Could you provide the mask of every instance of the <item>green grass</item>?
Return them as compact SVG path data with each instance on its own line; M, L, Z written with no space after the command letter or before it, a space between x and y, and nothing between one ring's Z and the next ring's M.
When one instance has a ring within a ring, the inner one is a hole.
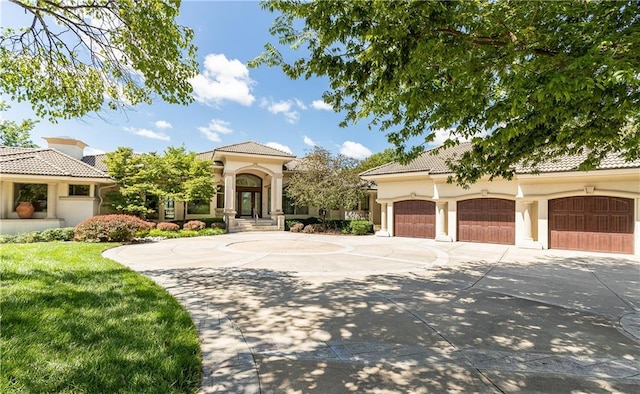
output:
M115 244L91 244L75 242L52 242L51 243L0 245L0 314L0 393L99 393L192 393L197 391L201 377L201 362L197 332L186 311L165 291L150 280L110 260L101 257L101 252Z

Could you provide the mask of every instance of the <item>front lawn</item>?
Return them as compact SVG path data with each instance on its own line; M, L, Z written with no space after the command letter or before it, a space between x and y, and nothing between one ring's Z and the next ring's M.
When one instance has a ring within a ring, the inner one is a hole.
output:
M110 260L101 257L101 252L114 244L94 244L71 242L52 242L51 243L0 245L0 314L0 393L32 392L81 393L192 393L197 391L201 377L201 363L197 332L186 311L166 292L150 280Z

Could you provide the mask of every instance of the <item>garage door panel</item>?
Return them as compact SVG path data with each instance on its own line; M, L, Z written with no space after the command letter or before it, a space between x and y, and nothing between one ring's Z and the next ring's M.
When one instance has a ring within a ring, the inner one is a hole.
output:
M417 200L398 201L394 205L394 235L399 236L421 238L435 238L435 203L431 201Z
M515 244L515 202L510 200L494 199L489 198L485 199L475 199L458 201L458 240L463 241L508 244Z
M633 200L624 198L600 196L580 196L549 200L549 212L550 222L549 229L550 248L603 252L624 253L633 253L633 231L634 223Z

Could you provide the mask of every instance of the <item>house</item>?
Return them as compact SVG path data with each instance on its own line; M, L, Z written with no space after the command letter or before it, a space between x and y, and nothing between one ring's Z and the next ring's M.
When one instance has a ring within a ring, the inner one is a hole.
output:
M445 161L453 159L472 147L470 143L462 143L436 153L428 150L408 164L389 163L362 173L361 177L377 184L377 201L381 206L381 229L377 234L383 236L419 237L448 242L462 241L516 245L525 248L550 248L632 254L640 255L640 160L625 162L619 155L608 155L596 170L586 172L576 171L577 166L585 157L568 156L542 164L536 172L526 168L518 168L512 180L482 180L465 189L446 181L451 172Z
M356 211L335 210L330 213L331 218L367 218L375 223L378 236L420 237L448 242L463 241L514 245L525 248L554 248L640 255L640 160L626 162L618 155L607 156L596 170L585 172L575 170L584 157L568 156L542 164L536 172L526 168L518 168L512 180L483 179L466 189L446 182L451 172L446 162L472 148L469 142L437 152L427 151L408 164L389 163L362 173L361 177L375 185ZM45 138L50 146L45 149L0 147L0 233L14 233L63 226L72 226L93 215L111 213L105 194L118 186L106 175L105 155L83 156L84 143L70 137ZM240 223L258 219L282 230L285 218L302 218L319 215L318 208L293 206L286 193L288 179L298 168L300 161L292 154L252 141L219 147L196 155L198 159L211 162L218 193L211 201L191 201L185 209L171 200L158 201L156 221L199 219L217 217L224 218L230 229L240 229ZM22 192L29 185L39 185L38 206L33 220L19 220L15 209Z
M50 146L46 149L0 147L0 164L2 207L0 214L0 233L13 234L19 232L41 230L49 227L74 226L81 221L94 215L113 213L108 204L107 193L118 187L106 173L105 154L84 156L83 149L87 146L83 142L67 137L45 138ZM291 218L302 218L319 215L317 208L294 206L286 195L286 183L300 161L293 155L253 141L249 141L220 147L197 154L197 158L211 162L218 193L211 201L193 201L188 203L185 211L183 204L176 204L173 200L157 201L157 215L152 219L161 221L202 219L215 217L224 218L232 231L240 220L258 217L262 222L271 222L283 230L285 216ZM22 188L29 184L43 185L45 191L40 195L37 211L32 220L20 220L15 210ZM330 217L336 218L353 217L369 217L374 214L375 193L371 191L367 200L362 202L361 210L345 212L341 210L332 211Z
M114 183L106 173L81 161L85 143L64 137L46 138L49 148L26 148L0 147L0 234L15 234L20 232L39 231L48 228L74 226L83 220L100 212L100 202L98 197L101 193L102 188L108 187ZM15 208L28 191L35 210L30 220L19 219Z

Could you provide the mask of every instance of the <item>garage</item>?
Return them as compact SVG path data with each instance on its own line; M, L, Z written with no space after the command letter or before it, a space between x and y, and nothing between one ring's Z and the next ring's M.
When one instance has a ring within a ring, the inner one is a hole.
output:
M461 241L487 243L510 244L515 244L515 201L502 199L490 198L481 198L458 201L457 206L458 214L458 240Z
M632 199L602 196L580 196L555 199L549 201L549 248L589 251L633 254L634 203Z
M419 200L407 200L394 203L394 235L402 237L425 238L435 238L435 203L431 201Z

